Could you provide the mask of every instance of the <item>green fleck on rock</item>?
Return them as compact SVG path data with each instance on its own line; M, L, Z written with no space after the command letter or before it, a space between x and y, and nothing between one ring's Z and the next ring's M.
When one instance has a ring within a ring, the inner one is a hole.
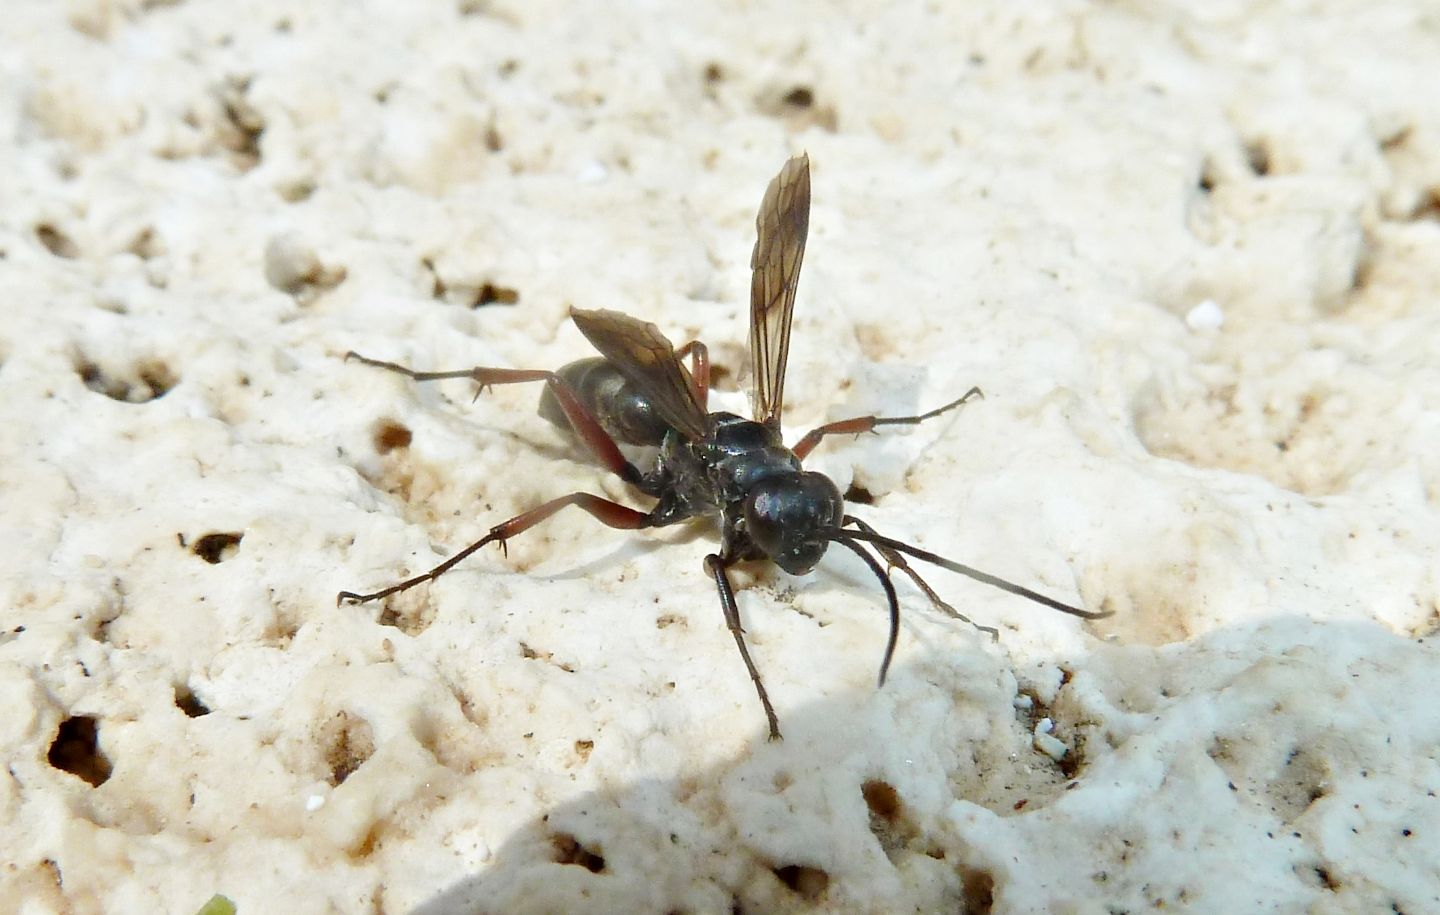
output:
M198 911L196 915L236 915L237 909L234 903L223 895L217 894L211 897Z

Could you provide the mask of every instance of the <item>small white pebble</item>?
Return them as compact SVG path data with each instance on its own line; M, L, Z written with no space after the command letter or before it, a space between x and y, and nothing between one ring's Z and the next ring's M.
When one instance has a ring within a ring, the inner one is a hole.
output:
M1190 309L1185 316L1186 325L1193 331L1209 331L1218 330L1224 323L1224 314L1220 306L1212 299L1205 299Z
M608 170L601 162L591 160L582 166L576 177L581 184L594 184L603 181L608 175Z
M264 274L271 286L278 290L292 293L319 274L322 269L317 253L310 246L296 236L287 234L274 237L267 242L264 252Z
M1032 697L1028 695L1017 695L1012 700L1012 706L1019 710L1024 710L1032 708L1034 703Z
M305 808L307 813L312 813L323 807L326 802L326 798L320 794L313 794L306 799Z
M1057 762L1064 758L1068 751L1068 747L1063 742L1047 733L1036 733L1034 737L1034 747L1039 751L1047 755Z
M1047 717L1042 719L1036 724L1035 731L1038 734L1048 734L1053 732L1054 726L1053 720Z

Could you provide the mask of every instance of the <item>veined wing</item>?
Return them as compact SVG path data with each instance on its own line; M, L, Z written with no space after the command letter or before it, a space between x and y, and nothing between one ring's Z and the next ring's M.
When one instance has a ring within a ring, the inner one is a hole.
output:
M752 410L755 420L778 428L783 405L784 385L794 303L807 238L810 204L810 181L808 155L803 155L789 159L768 186L756 218L757 236L752 255L751 315L749 336L752 379Z
M597 350L618 369L631 384L650 400L661 417L691 442L707 438L711 428L711 419L700 404L689 377L671 344L655 325L616 311L572 309L570 314L576 325Z

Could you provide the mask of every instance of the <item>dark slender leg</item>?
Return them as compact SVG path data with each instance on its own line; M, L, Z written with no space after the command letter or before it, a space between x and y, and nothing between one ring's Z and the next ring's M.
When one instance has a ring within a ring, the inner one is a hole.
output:
M734 562L716 554L709 554L705 560L705 566L715 580L724 612L727 625L735 639L737 646L762 703L769 727L769 740L777 741L782 739L776 714L772 706L760 675L749 653L744 638L734 593L725 569Z
M465 370L420 372L398 364L368 358L352 351L345 358L398 373L419 381L469 378L479 385L476 397L487 387L496 385L543 381L547 383L578 437L604 466L632 485L638 485L643 478L643 473L624 457L614 440L583 405L573 390L556 374L547 370L531 370L477 367Z
M877 578L886 594L890 618L890 629L878 679L878 687L884 686L891 661L898 641L900 614L898 598L893 583L884 568L857 543L853 540L842 537L834 540L852 551L865 562Z
M710 371L708 357L708 349L701 341L689 341L676 351L676 356L683 359L686 355L690 355L692 360L691 377L695 385L701 407L708 410L708 392L710 381Z
M508 539L525 531L566 507L572 505L578 506L609 527L620 529L640 529L655 525L650 515L589 493L577 492L547 502L512 518L492 528L487 535L426 572L376 592L365 594L343 591L337 596L337 604L344 602L362 603L382 598L435 579L466 558L488 544L498 542L503 550Z
M992 640L998 641L999 637L998 629L976 623L942 599L919 575L905 560L901 554L879 543L871 543L892 568L896 568L907 574L937 609L953 618L960 620L991 636ZM879 535L872 527L857 517L846 515L841 525L853 525L868 533Z
M1114 610L1089 611L1066 604L1030 589L907 543L890 538L868 530L843 531L841 536L899 552L920 560L963 575L1001 590L1069 615L1088 620L1097 620L1112 617Z
M841 434L860 434L872 431L878 426L893 425L914 425L961 406L973 397L984 397L979 387L973 387L961 397L943 406L919 415L902 417L889 417L863 416L825 424L807 433L792 450L801 461L826 435Z

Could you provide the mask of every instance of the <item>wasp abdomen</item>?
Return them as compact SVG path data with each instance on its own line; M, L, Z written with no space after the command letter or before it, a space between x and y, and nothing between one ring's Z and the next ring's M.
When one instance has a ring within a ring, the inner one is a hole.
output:
M620 443L659 446L670 428L658 414L650 401L634 389L614 365L604 358L593 357L572 362L558 369L556 373L575 393L581 403L610 435ZM547 386L541 396L538 412L541 417L567 432L573 431L551 388Z

